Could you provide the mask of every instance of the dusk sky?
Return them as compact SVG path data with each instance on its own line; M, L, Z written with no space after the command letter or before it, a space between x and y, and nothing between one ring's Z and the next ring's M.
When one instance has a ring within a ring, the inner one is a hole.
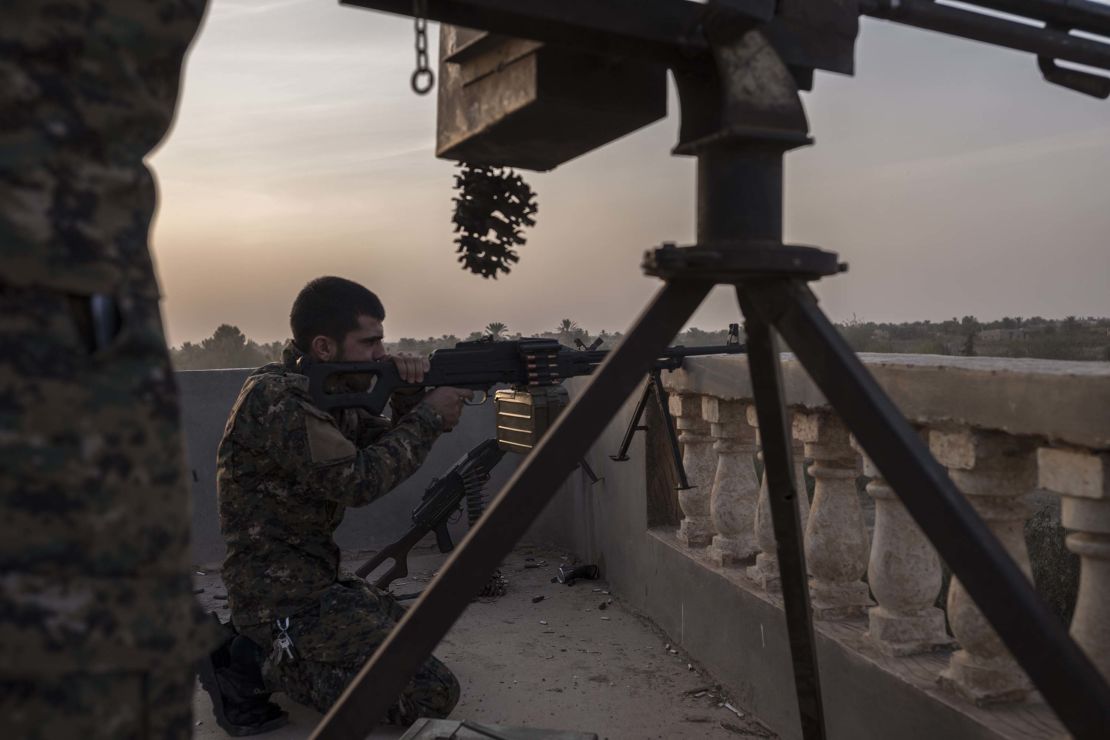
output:
M176 124L151 161L159 183L160 206L152 237L170 343L197 341L229 322L260 342L287 337L291 299L308 279L325 274L345 275L377 291L387 307L387 338L469 333L497 320L526 333L550 329L565 316L591 329L625 330L659 283L640 273L641 253L665 240L688 244L694 236L694 161L670 156L679 123L673 94L667 119L545 174L523 173L538 194L539 218L512 272L494 282L463 272L456 263L451 227L453 163L434 159L435 94L417 98L408 87L414 64L412 21L339 5L331 0L211 0L207 20L189 56ZM839 252L851 271L815 285L831 318L894 321L959 317L1110 315L1110 104L1042 82L1034 57L864 18L856 51L855 77L818 73L814 92L803 95L816 145L787 155L786 239ZM701 329L718 329L738 319L733 296L719 287L690 322ZM435 61L439 27L429 28Z

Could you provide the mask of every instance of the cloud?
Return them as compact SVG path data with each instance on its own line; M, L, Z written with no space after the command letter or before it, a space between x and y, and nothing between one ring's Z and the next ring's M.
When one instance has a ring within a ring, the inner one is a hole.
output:
M870 176L882 179L903 178L907 176L918 178L943 177L951 173L1028 163L1043 159L1086 150L1097 151L1106 151L1110 140L1110 127L1079 131L1075 131L1034 139L1009 142L995 146L956 152L946 155L925 157L892 162L861 171L860 176Z

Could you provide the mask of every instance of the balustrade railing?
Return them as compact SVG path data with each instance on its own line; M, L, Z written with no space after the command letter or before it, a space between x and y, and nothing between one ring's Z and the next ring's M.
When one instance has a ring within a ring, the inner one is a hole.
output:
M1028 495L1040 489L1060 497L1067 548L1080 558L1080 579L1070 631L1103 673L1110 679L1110 365L951 358L871 357L866 360L959 488L1027 575L1033 574L1023 527L1031 514ZM899 657L951 649L946 668L938 671L936 682L953 695L983 705L1022 701L1032 696L1031 684L955 577L950 581L945 608L936 605L942 590L942 564L935 550L876 468L794 362L784 362L788 405L792 408L796 477L814 617L818 620L866 619L866 641L883 655ZM677 539L688 548L697 548L714 567L734 569L756 588L775 593L779 578L766 486L756 471L761 470L757 423L744 358L701 358L667 379L692 489L678 493L683 514ZM874 526L866 525L863 502L874 501ZM810 505L803 468L806 464L814 485Z
M718 565L731 565L739 563L757 552L755 524L760 485L754 463L754 457L757 450L756 431L747 423L747 404L704 396L703 413L710 426L717 458L717 466L713 480L710 506L712 522L715 530L708 552L710 559Z

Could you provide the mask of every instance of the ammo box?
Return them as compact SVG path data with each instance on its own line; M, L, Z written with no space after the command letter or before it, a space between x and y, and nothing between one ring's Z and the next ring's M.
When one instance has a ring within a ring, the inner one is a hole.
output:
M666 76L665 67L616 59L444 24L441 28L436 156L474 164L501 165L545 171L666 116Z
M497 439L501 449L511 453L526 454L535 447L568 403L569 397L567 390L560 385L531 388L527 390L497 390L494 397L497 428Z

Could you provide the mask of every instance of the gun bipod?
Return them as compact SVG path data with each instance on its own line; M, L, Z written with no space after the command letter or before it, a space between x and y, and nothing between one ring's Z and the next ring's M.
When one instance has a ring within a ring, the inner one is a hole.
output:
M643 392L623 437L617 453L608 457L615 462L622 462L630 459L627 454L636 431L647 432L649 428L642 422L648 401L654 397L659 407L678 483L676 490L688 490L690 487L683 462L673 418L669 408L669 396L661 380L661 369L653 368L644 387Z

